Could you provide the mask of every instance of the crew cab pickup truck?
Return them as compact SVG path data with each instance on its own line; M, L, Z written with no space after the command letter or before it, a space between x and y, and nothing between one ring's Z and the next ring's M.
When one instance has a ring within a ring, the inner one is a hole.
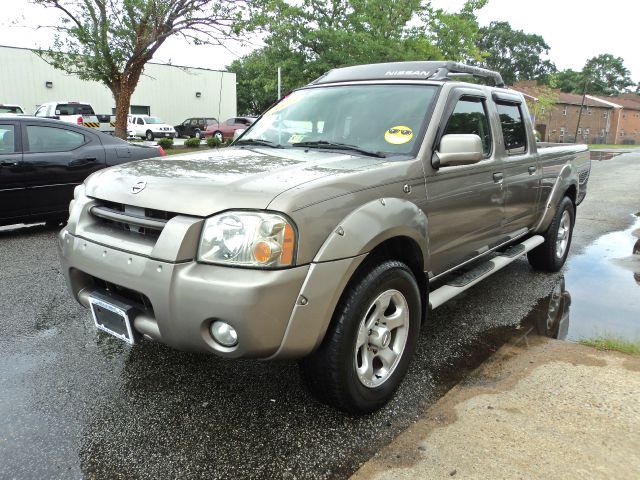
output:
M499 73L451 62L408 62L367 65L336 69L280 100L227 149L156 160L145 160L98 171L76 190L68 224L59 234L60 257L72 296L91 311L96 327L132 344L145 337L181 349L208 352L227 358L299 359L304 382L319 399L348 412L363 413L376 410L388 401L404 377L429 312L525 254L534 269L551 272L561 269L569 251L577 207L585 196L591 166L584 145L538 147L523 96L504 87ZM489 85L461 82L465 75Z
M43 117L55 119L74 124L96 129L104 133L108 133L112 134L115 129L115 116L109 115L101 115L95 114L93 107L87 102L68 101L58 101L56 102L50 102L42 104L36 109L34 116L39 117Z

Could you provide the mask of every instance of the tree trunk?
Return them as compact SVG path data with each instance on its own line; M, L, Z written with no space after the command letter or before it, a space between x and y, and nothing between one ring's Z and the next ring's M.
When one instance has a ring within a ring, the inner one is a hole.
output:
M131 87L124 79L117 87L112 90L116 106L116 114L114 136L124 139L128 137L127 130L127 120L130 108L131 97L135 86Z

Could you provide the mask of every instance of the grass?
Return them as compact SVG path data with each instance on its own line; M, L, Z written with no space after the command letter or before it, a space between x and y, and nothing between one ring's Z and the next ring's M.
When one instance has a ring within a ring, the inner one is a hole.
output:
M631 145L611 144L589 144L588 147L590 150L593 149L629 149L640 148L640 145L636 144L637 145Z
M169 149L165 149L165 152L168 156L173 155L193 152L211 150L211 149L205 146L203 147L196 148L192 148L178 147L175 146Z
M620 337L609 335L603 335L592 339L581 339L578 343L589 346L601 351L615 351L632 355L640 355L640 339L635 341L630 341Z

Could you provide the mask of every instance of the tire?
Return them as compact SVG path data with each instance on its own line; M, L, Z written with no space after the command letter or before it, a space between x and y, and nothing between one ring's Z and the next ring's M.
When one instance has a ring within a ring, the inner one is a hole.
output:
M62 227L67 221L65 217L65 219L59 218L61 219L50 219L45 221L45 227L48 229L57 229Z
M199 141L202 137L202 135L200 131L200 130L196 130L194 134L194 138L199 139Z
M155 140L154 139L153 132L150 130L148 130L145 135L146 140L151 141Z
M536 270L550 272L556 272L560 270L565 262L570 248L575 218L575 208L571 199L565 196L559 204L555 215L550 225L544 235L545 242L527 253L529 264Z
M224 141L223 133L219 131L216 131L211 135L219 141L219 143L223 143Z
M349 413L362 414L373 412L385 405L392 397L405 375L415 350L421 323L421 298L417 282L411 270L403 263L393 260L386 260L371 266L358 274L343 293L323 342L317 350L300 362L301 376L308 389L318 400Z

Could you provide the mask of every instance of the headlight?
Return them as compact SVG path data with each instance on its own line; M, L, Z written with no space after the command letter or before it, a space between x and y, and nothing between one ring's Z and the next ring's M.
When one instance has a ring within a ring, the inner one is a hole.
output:
M281 215L267 212L231 211L209 218L205 222L199 245L198 260L202 262L264 268L282 267L293 265L296 243L295 231L290 221Z

